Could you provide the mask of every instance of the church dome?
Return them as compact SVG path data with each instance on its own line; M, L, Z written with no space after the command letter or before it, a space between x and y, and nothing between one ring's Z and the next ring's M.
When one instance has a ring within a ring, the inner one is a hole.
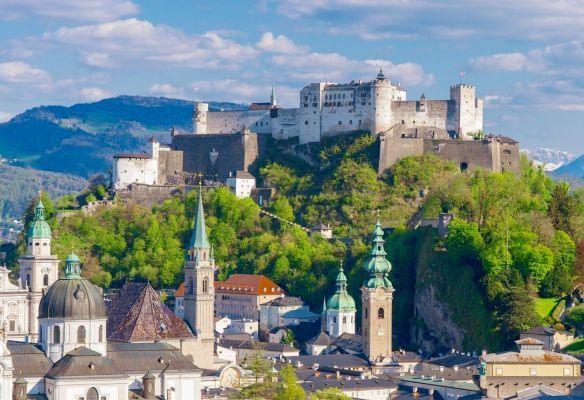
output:
M354 311L356 310L355 303L354 299L349 295L346 288L347 280L346 275L345 275L341 264L338 275L336 279L336 286L337 288L335 294L331 297L326 305L327 310L334 311L339 311L343 312Z
M393 288L388 278L388 275L392 268L391 264L386 257L387 254L384 249L383 231L381 227L381 224L378 218L373 235L372 243L373 245L369 257L364 264L364 268L368 275L363 285L368 288L375 288L380 287Z
M100 289L87 280L80 276L79 258L73 253L67 257L66 262L65 276L51 285L41 300L39 308L39 318L59 318L73 320L86 320L102 318L106 318L106 309Z
M29 225L28 229L27 234L28 239L36 238L45 239L51 239L51 230L49 225L45 219L45 208L39 197L39 201L37 205L35 210L35 214L33 220Z

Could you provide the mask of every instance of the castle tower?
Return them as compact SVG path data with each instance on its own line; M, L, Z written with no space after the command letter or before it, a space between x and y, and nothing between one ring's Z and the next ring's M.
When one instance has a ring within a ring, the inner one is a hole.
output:
M372 80L371 93L372 104L370 110L372 123L370 129L372 134L376 135L387 130L391 127L392 117L391 109L392 95L394 88L389 80L386 79L381 69L373 82Z
M271 107L274 108L277 106L276 94L275 93L273 85L272 88L270 99Z
M209 110L209 104L202 102L195 102L195 108L193 114L193 134L207 134L207 114Z
M453 130L460 139L469 139L473 138L467 134L469 134L483 129L483 102L476 97L476 91L474 86L463 83L450 86L450 105L453 109L452 117L448 125L448 130Z
M345 333L355 334L355 315L356 311L354 299L347 293L347 279L342 268L342 262L336 280L336 292L328 301L326 313L327 317L327 331L330 336L337 337Z
M37 320L38 316L39 304L42 298L43 290L47 288L58 279L59 261L57 257L51 254L51 229L45 218L45 208L41 200L39 192L39 198L33 219L28 227L26 238L27 242L27 251L19 260L20 269L19 278L21 288L29 290L28 307L28 318L24 321L26 326L19 327L19 330L27 332L30 341L37 341L38 337L38 325ZM13 332L12 327L8 326L9 333Z
M392 301L394 289L387 276L392 266L386 258L386 253L384 249L383 231L378 217L372 240L372 249L364 267L368 275L361 289L362 297L362 326L363 350L369 361L373 364L384 364L391 361L392 343Z
M184 268L185 278L184 318L198 338L203 341L210 341L211 346L214 340L214 278L215 264L212 249L207 238L201 190L199 188L199 198L194 227L187 252L187 257Z

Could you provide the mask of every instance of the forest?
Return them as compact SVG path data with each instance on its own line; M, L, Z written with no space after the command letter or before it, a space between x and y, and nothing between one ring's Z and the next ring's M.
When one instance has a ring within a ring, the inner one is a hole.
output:
M293 295L300 296L318 313L323 297L332 295L339 263L343 260L349 281L349 290L359 306L359 290L364 278L362 265L370 248L369 242L378 209L384 228L389 228L385 238L388 257L393 266L390 277L396 290L394 317L399 344L406 347L410 344L409 326L418 323L413 315L416 287L429 283L440 289L440 299L453 310L455 321L466 329L473 328L469 310L483 319L480 332L469 333L465 346L470 350L486 346L494 350L508 347L520 331L542 323L557 324L555 317L537 311L539 302L546 299L560 300L582 281L584 263L584 191L572 189L565 183L556 183L524 158L520 177L509 172L495 173L479 170L461 173L454 164L431 155L404 158L380 178L376 171L376 143L369 135L356 135L302 149L300 153L285 153L276 147L256 169L265 185L275 186L278 194L268 207L273 213L306 226L322 222L331 223L335 239L327 240L261 215L260 208L250 199L238 199L226 188L203 189L208 236L214 247L220 280L235 272L265 274ZM122 204L102 208L90 216L77 212L57 220L53 202L43 193L54 236L54 249L61 259L74 250L83 259L83 275L105 288L122 284L127 279L145 279L158 288L175 287L181 282L185 250L193 223L198 192L192 191L169 199L152 209ZM415 212L426 218L436 218L442 211L455 214L446 238L428 234L427 229L407 230L407 222ZM465 278L473 295L462 301L463 292L457 282ZM22 240L8 261L17 269L16 256L24 251ZM27 222L31 217L34 200L26 213ZM570 329L570 323L556 327Z

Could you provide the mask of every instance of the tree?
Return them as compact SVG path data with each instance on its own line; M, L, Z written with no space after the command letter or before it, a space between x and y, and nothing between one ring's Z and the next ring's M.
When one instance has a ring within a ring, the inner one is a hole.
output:
M571 221L576 211L576 202L569 192L569 186L567 183L563 182L556 185L552 193L548 208L548 215L550 216L553 225L555 229L561 230L569 234L573 234L573 230L571 225Z
M290 365L286 365L280 372L281 385L277 392L276 400L305 400L305 393L301 386L298 384L297 379L294 368Z
M570 308L567 312L566 319L567 322L581 329L584 327L584 306L580 305L580 306Z
M478 229L478 224L471 222L467 222L460 219L456 219L450 223L448 229L448 236L446 242L448 250L452 257L466 263L474 265L484 245L483 239Z
M503 295L500 312L500 317L503 327L504 332L508 340L514 340L518 337L520 332L527 330L541 322L535 310L534 301L525 288L519 287L515 287Z
M351 400L351 397L344 394L340 389L334 388L327 389L317 390L314 394L310 396L310 400Z
M577 245L576 248L576 257L574 266L574 270L579 280L579 284L584 284L584 240L580 240Z
M283 344L285 344L289 346L294 346L295 338L293 330L287 329L286 333L287 334L282 337L281 342Z
M270 373L272 365L271 365L270 361L265 358L264 353L261 342L254 342L254 350L246 357L245 362L245 367L252 371L256 384L259 382L260 378L263 379Z

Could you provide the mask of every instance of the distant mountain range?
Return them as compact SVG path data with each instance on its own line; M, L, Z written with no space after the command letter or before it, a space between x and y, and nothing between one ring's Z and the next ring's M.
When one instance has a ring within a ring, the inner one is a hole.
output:
M543 165L545 171L553 171L562 166L571 162L576 156L573 154L555 149L545 148L538 148L534 150L522 149L521 152L527 155L527 157L534 161L535 165Z
M58 106L43 106L30 109L16 116L7 122L0 124L0 164L20 169L0 168L0 182L7 182L6 175L13 174L17 179L28 183L33 193L42 188L57 195L65 194L67 188L78 190L91 175L107 173L111 167L113 154L120 152L134 152L144 149L149 137L154 136L164 143L169 141L169 130L173 127L185 131L191 131L193 105L192 101L162 98L131 96L120 96L93 103L77 104L70 107ZM2 187L0 191L0 218L7 216L18 217L26 204L25 199L30 196L29 191L23 192L20 201ZM247 105L219 102L210 102L210 109L245 109ZM71 185L56 186L58 175L38 175L38 170L66 174L61 176Z

